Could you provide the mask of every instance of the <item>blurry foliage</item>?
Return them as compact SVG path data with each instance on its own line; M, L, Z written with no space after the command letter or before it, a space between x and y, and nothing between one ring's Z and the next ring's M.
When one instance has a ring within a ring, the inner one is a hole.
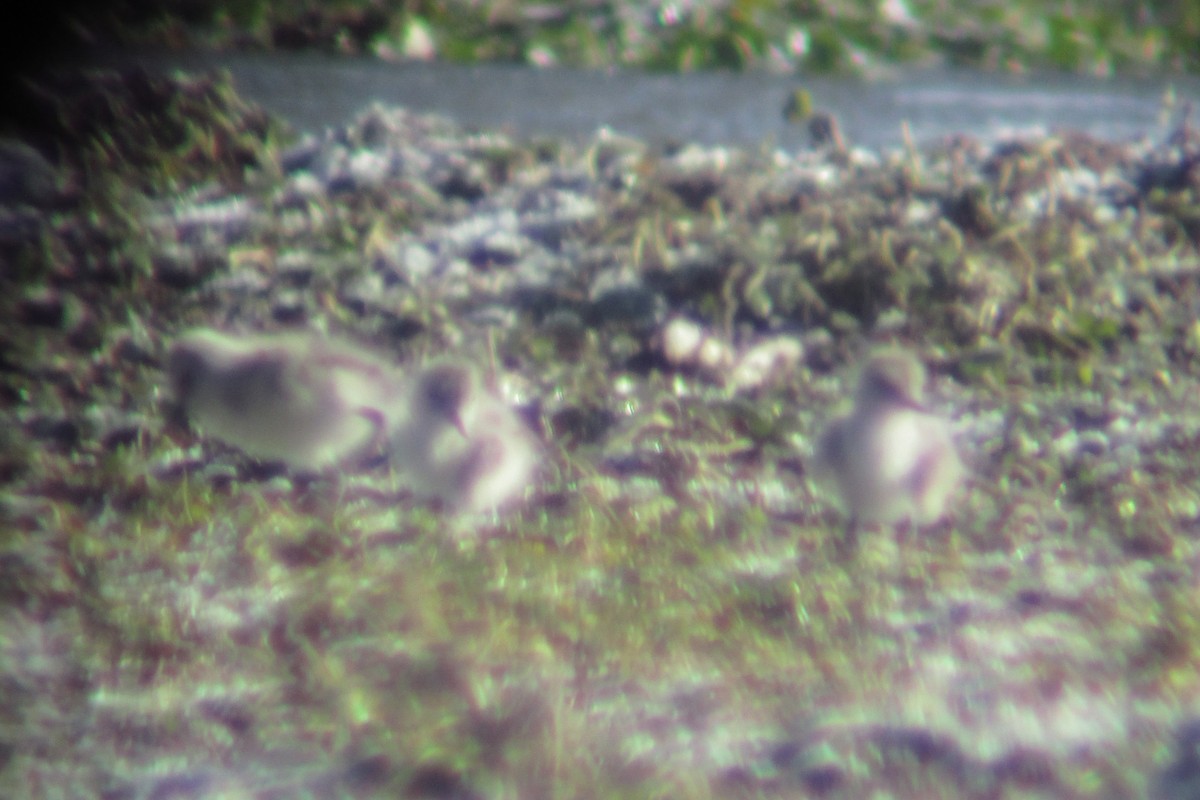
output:
M76 12L76 26L91 38L181 46L206 42L217 46L299 48L405 57L405 38L411 30L429 34L435 56L458 61L503 60L599 67L618 65L675 71L708 68L794 68L814 72L868 72L885 64L945 62L958 65L1015 70L1049 68L1104 74L1116 69L1194 71L1200 68L1200 0L1139 2L1063 3L1038 2L949 4L938 0L893 0L889 2L773 3L762 0L721 0L705 3L661 2L637 4L605 0L593 3L439 0L342 0L332 3L281 3L268 0L194 0L162 6L128 0L115 11L85 7Z

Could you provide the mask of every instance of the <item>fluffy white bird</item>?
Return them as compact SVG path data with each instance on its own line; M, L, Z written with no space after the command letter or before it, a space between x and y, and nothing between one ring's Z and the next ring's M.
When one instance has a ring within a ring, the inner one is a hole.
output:
M926 374L923 364L910 353L900 350L885 350L873 355L862 371L852 412L831 422L817 446L818 463L834 478L850 517L851 537L858 523L898 523L910 521L920 527L937 522L945 515L949 502L965 476L947 421L930 412L923 402Z
M237 335L201 328L181 335L169 350L168 372L172 393L189 419L201 432L235 446L255 458L280 460L300 469L321 469L368 451L381 442L390 424L385 410L398 392L399 380L390 366L362 351L315 335L298 333Z
M414 378L407 392L406 418L398 424L390 446L392 463L416 494L438 499L453 511L476 512L499 510L517 500L531 482L539 453L533 434L520 417L501 399L487 389L471 368L441 361L423 369Z

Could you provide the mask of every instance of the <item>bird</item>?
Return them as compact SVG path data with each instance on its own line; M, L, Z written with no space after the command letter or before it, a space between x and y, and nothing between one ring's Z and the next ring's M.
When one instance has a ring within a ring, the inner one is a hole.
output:
M931 525L943 519L965 473L948 421L930 411L925 402L926 371L922 362L907 350L892 348L873 353L862 370L852 411L829 422L816 447L819 468L834 479L849 516L847 539L852 542L860 524L869 523Z
M399 391L400 379L395 369L366 351L320 335L297 332L278 334L234 334L212 329L194 329L177 337L169 350L167 372L172 395L179 408L202 433L232 445L257 459L281 461L296 469L320 471L367 452L383 440L390 425L390 404Z
M539 459L535 435L518 414L488 388L468 365L442 360L423 367L411 381L402 417L391 437L389 451L392 464L415 494L438 501L450 511L473 513L504 510L516 502L530 483Z

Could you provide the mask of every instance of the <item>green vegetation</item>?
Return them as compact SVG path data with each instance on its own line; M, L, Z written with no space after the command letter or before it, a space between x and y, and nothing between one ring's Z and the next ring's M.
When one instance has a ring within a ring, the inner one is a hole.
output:
M208 0L148 7L129 1L80 12L79 26L102 38L159 45L205 44L238 48L310 48L342 53L374 53L387 57L436 57L456 61L496 60L595 67L622 66L668 70L761 68L870 74L894 65L944 63L1004 70L1052 68L1102 74L1118 71L1200 71L1200 0L1081 3L1045 1L947 3L940 0L892 0L868 3L846 0L829 3L724 0L696 3L664 1L646 4L609 0L594 3L440 0L383 3L372 0L344 0L334 3L277 3L266 0Z
M766 153L725 154L710 176L646 148L620 168L625 151L518 143L427 124L485 196L563 168L606 205L564 235L579 254L628 267L682 311L736 344L777 331L819 332L803 365L736 397L712 376L664 365L637 326L604 317L554 328L533 308L516 308L487 354L528 382L547 451L545 473L521 511L466 527L396 491L384 470L309 479L272 473L218 447L202 454L157 399L167 338L187 325L272 319L264 280L284 283L281 250L310 254L315 265L302 285L314 323L418 357L478 337L460 293L427 297L406 286L408 308L350 300L342 290L371 273L373 242L460 218L470 206L420 185L305 201L314 224L302 230L279 197L279 140L218 78L155 83L109 76L79 85L79 108L113 108L111 118L62 152L55 203L26 216L31 234L2 241L18 272L0 273L0 341L5 525L0 526L0 782L50 795L273 797L1102 797L1142 795L1164 761L1175 713L1196 694L1200 636L1193 569L1200 507L1195 400L1200 380L1195 179L1146 168L1123 200L1093 204L1071 181L1078 168L1127 169L1128 150L1070 134L994 151L981 165L969 149L856 163L831 153L832 184ZM843 519L811 477L807 445L847 389L848 367L870 334L917 344L977 433L969 458L978 478L955 520L931 532L868 531L857 554L839 552ZM166 243L156 217L173 197L202 191L272 208L268 223L210 264L147 268ZM1067 446L1118 418L1147 437L1118 452L1098 440ZM598 267L581 257L563 297L582 295ZM269 24L261 4L236 16ZM481 292L505 277L481 268Z

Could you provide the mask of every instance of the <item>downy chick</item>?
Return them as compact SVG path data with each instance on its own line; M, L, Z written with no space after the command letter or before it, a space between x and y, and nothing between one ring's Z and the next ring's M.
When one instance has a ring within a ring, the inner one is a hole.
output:
M318 470L370 449L385 435L388 421L383 412L397 391L398 380L389 366L358 350L309 334L234 335L201 328L181 335L171 348L167 367L172 393L191 422L205 434L237 447L255 458L283 461L295 468Z
M945 514L949 501L963 479L964 469L957 452L948 423L928 410L924 403L925 368L914 355L902 350L885 350L873 356L862 371L852 412L831 422L817 446L818 463L834 478L850 517L851 533L858 523L896 523L910 521L920 527L939 521Z
M440 362L419 372L408 389L407 418L399 425L391 441L392 463L416 493L439 500L453 511L476 512L498 510L517 500L532 480L538 451L533 433L513 410L487 389L469 367Z

